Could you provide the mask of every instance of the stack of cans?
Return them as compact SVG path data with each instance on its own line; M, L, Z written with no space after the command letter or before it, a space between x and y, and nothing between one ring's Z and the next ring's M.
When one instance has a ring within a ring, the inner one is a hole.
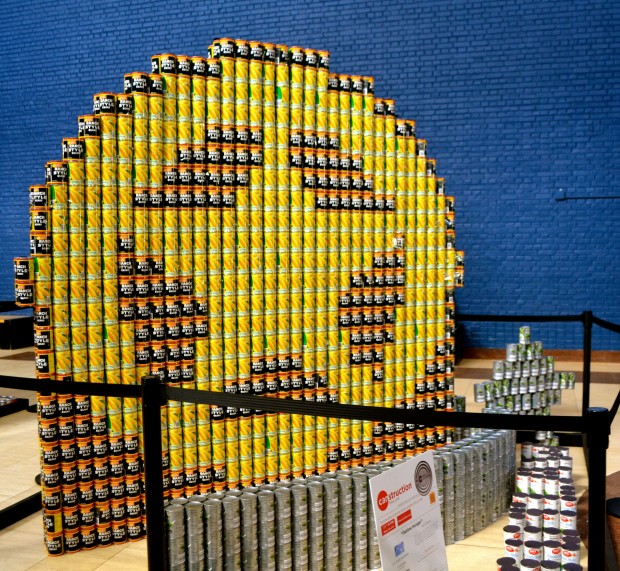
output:
M228 495L222 499L223 517L223 530L224 538L223 545L224 567L237 570L242 569L242 546L241 523L241 499L236 495Z
M332 478L324 478L323 483L324 511L324 565L326 570L335 571L339 568L339 508L339 503L338 482Z
M539 442L535 443L523 442L521 466L516 475L516 489L513 495L508 516L508 524L504 528L504 557L497 560L498 568L505 569L518 568L581 571L580 536L577 530L577 501L572 476L572 460L568 448L548 445ZM553 441L553 436L547 435L547 439Z
M187 502L180 498L172 500L166 509L169 548L175 555L169 555L170 563L184 560L179 553L180 546L185 544L187 569L200 569L204 563L207 569L237 569L245 571L259 569L298 570L381 569L381 560L368 483L369 479L407 460L395 460L357 468L347 471L329 472L322 475L237 490L190 497ZM514 447L514 433L509 431L474 430L472 436L448 446L434 454L434 459L446 544L451 544L482 529L508 510L515 476ZM200 544L204 547L202 557L198 552ZM184 519L179 509L186 511ZM185 533L184 543L179 537Z
M367 480L403 461L396 460L366 467L359 467L349 473L331 472L318 476L239 490L166 500L168 561L172 569L236 569L240 571L281 569L296 570L381 569L381 561Z
M223 511L221 498L213 496L204 502L205 522L205 542L206 554L205 559L207 569L224 569L223 520Z
M436 451L434 456L444 527L444 537L447 545L461 540L486 527L507 510L512 492L512 483L516 469L514 457L515 437L514 432L505 430L497 431L472 429L469 437Z
M36 369L38 378L130 385L153 373L173 387L301 400L417 410L454 411L454 290L463 285L464 253L455 249L455 205L413 120L397 118L395 100L375 96L375 78L333 73L329 51L219 37L209 47L207 57L164 53L152 56L150 70L126 73L123 93L96 93L91 114L78 117L78 137L63 139L62 160L46 163L45 184L30 187L30 258L15 259L15 292L18 305L35 308ZM170 500L390 462L457 441L451 427L315 417L170 401L162 410L162 462L166 497ZM76 407L40 420L43 468L56 488L44 497L49 514L48 549L53 554L138 539L144 534L141 413L138 399L61 396ZM346 541L329 545L348 565L366 565L350 549L371 541L348 515L343 522ZM315 539L310 531L290 538L291 557L302 566ZM346 493L341 508L351 514L357 509ZM41 408L51 407L58 395L47 395ZM53 519L57 510L68 511L65 520ZM358 489L356 479L339 487ZM66 474L60 484L53 474Z
M562 389L573 389L575 385L575 374L571 372L556 372L554 356L544 356L542 341L531 341L530 326L521 326L519 330L519 343L508 344L506 350L506 359L502 361L495 361L493 365L493 379L474 385L474 397L476 402L485 404L484 412L489 412L536 415L549 415L551 406L561 404Z
M194 570L203 569L205 560L204 525L204 508L202 504L203 496L189 497L189 501L185 506L186 534L187 570Z
M186 567L186 536L185 519L186 509L183 505L173 504L165 507L168 553L168 565L171 570L184 570Z

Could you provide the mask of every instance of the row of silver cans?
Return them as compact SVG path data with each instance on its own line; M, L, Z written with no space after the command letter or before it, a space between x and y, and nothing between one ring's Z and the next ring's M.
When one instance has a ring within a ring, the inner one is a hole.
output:
M374 570L382 568L368 488L368 479L397 464L399 460L392 462L301 479L225 492L172 500L165 507L169 568L176 571L210 570L221 571L320 571L335 571L355 569Z
M544 377L525 377L518 379L492 380L474 384L474 397L475 401L480 403L493 400L504 396L524 394L562 389L561 384L553 379L548 379Z
M444 535L446 544L451 544L483 529L508 509L514 474L516 469L514 453L515 447L515 437L513 431L473 431L469 437L436 451L434 458L444 526Z
M506 346L506 361L511 362L519 362L532 361L536 359L540 359L544 357L543 352L543 345L541 341L533 341L535 342L521 343L508 343Z
M550 406L561 404L562 394L560 389L555 390L547 390L539 392L523 394L503 396L484 401L485 407L481 412L488 413L530 414L534 414L547 416L550 412Z
M524 376L553 375L555 372L555 361L553 356L546 356L548 357L537 358L530 361L494 361L493 366L493 371L492 375L493 379L500 380L504 378L510 379Z

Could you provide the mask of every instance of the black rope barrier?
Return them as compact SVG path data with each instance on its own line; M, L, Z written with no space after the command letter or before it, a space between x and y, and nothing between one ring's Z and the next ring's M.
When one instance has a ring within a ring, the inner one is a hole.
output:
M385 421L408 424L412 423L429 425L488 428L519 430L551 430L571 432L585 432L585 424L581 416L541 416L495 415L479 413L463 413L439 411L423 411L394 408L376 407L330 403L321 403L274 398L265 396L233 395L227 393L170 387L166 387L168 400L226 407L244 408L263 411L380 422Z
M551 430L571 432L585 432L585 425L580 416L547 416L492 415L479 413L465 413L438 411L422 411L393 408L311 402L260 396L243 395L181 388L163 385L166 400L226 407L243 408L273 412L382 422L383 421L432 425L446 425L462 427L497 428L516 430ZM142 388L137 385L118 385L99 383L80 383L72 381L56 381L4 376L0 376L0 387L65 394L79 394L109 397L142 398Z
M0 387L46 393L73 394L112 397L140 398L141 394L141 389L139 385L123 385L99 383L83 383L72 381L58 381L52 380L0 375Z
M0 301L0 313L4 313L12 311L20 311L28 308L21 307L16 305L17 304L13 301Z
M592 315L592 322L597 325L603 328L611 331L620 334L620 325L598 317Z

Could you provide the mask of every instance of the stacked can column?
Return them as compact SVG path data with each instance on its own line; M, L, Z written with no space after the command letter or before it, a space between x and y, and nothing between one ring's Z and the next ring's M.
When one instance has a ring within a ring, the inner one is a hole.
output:
M316 221L316 348L316 380L315 401L324 403L328 401L328 369L329 355L328 322L329 316L328 281L329 266L328 261L328 214L329 210L328 193L328 93L329 71L329 51L317 51L316 108L316 138L317 146L316 169L316 195L315 199ZM326 417L316 417L316 470L319 474L327 471L328 459L328 422Z
M339 312L340 278L338 270L340 263L340 232L339 161L339 83L337 74L328 74L327 107L328 122L327 126L328 166L327 174L328 196L328 225L327 258L329 271L327 273L328 307L327 323L328 357L328 401L338 403L340 358L339 347L340 332L339 327ZM339 418L329 418L327 438L328 442L328 469L331 473L339 467Z
M192 80L191 76L192 70L192 63L190 57L183 55L176 56L177 62L176 96L177 102L177 141L179 145L192 144L193 140L192 133Z
M261 397L265 392L264 325L264 309L263 206L263 138L262 134L263 120L263 68L271 68L269 73L271 82L266 89L273 92L273 48L267 55L269 61L264 64L265 49L259 42L250 42L248 78L249 126L250 130L249 145L250 249L250 307L251 327L250 338L251 394ZM259 485L265 482L267 469L266 464L266 416L264 412L255 410L251 420L248 456L252 458L245 461L247 465L251 465L252 469L247 478L243 478L243 464L242 468L242 485Z
M165 301L166 373L168 383L190 389L194 386L192 361L194 352L194 338L182 338L180 332L180 319L185 307L189 307L193 298L193 221L192 208L195 192L195 175L199 168L194 161L202 161L204 166L204 153L195 153L191 145L184 144L178 146L177 184L178 202L177 220L179 273L178 278L178 290L169 291ZM173 496L177 493L174 489L194 488L197 484L196 463L195 406L190 403L174 403L169 406L169 421L175 421L169 428L180 435L182 447L174 453L174 467L172 463L173 456L171 447L171 479L173 486ZM171 234L173 244L175 233L172 228L166 225L164 230ZM170 234L165 233L166 244Z
M454 224L454 207L455 199L453 196L445 195L445 180L441 177L438 181L438 189L442 190L444 194L444 210L439 212L440 217L444 221L445 229L442 242L445 242L445 267L444 284L445 288L444 292L445 308L445 333L444 337L445 341L446 369L446 389L454 390L454 341L455 321L454 286L454 274L456 259Z
M426 197L427 219L427 237L426 306L427 325L426 330L427 338L426 392L425 401L427 410L435 410L436 404L438 356L437 351L437 272L436 268L437 256L437 221L436 198L435 169L435 160L428 158L426 162ZM432 449L435 445L435 426L427 426L426 431L426 449Z
M199 390L210 390L208 360L209 351L208 328L208 249L209 166L211 162L207 149L207 62L203 57L195 56L191 58L192 137L194 163L193 176L193 296L183 296L181 319L182 357L181 377L184 384L188 383ZM199 493L203 494L212 491L212 465L210 405L197 404L196 411L197 478ZM189 378L193 372L193 381Z
M372 301L374 318L373 327L373 374L374 402L375 406L384 406L384 336L385 316L383 311L384 295L385 210L385 121L386 109L385 100L375 98L374 137L375 149L374 168L373 259ZM385 452L384 439L385 431L383 423L373 423L373 457L375 462L383 460Z
M196 351L195 338L188 322L193 322L195 312L194 297L195 268L204 257L206 246L206 221L201 219L201 211L205 219L204 207L197 206L206 202L206 158L204 145L178 145L178 179L179 269L179 298L166 300L166 334L179 357L175 367L174 379L184 388L196 388L195 379L194 363ZM198 467L196 421L196 405L184 402L181 405L181 424L183 443L183 466L185 495L195 493L199 484L198 479ZM206 288L201 280L201 291L206 294Z
M129 93L117 94L117 157L116 172L117 194L117 234L115 238L117 245L118 294L119 298L118 311L120 347L120 383L125 384L136 384L135 351L135 317L133 287L126 288L128 282L133 286L135 260L133 251L128 253L121 250L118 241L118 235L133 235L133 185L132 176L133 154L133 96ZM123 399L123 427L125 438L133 433L138 434L138 399Z
M59 395L53 394L46 398L42 395L38 397L39 437L43 446L42 463L42 503L46 533L46 543L50 553L75 550L74 541L76 534L79 548L79 522L77 502L71 500L77 490L77 475L76 454L70 457L61 453L68 448L75 450L73 395ZM53 313L54 304L58 307L59 315L63 312L63 304L67 304L68 276L67 226L68 204L68 169L66 161L46 163L46 186L47 206L30 206L31 253L35 256L27 261L27 270L22 266L21 270L34 282L35 317L46 307ZM37 323L35 327L35 368L37 378L66 378L71 369L62 374L58 372L56 355L60 358L60 371L70 365L70 351L69 363L63 364L62 340L56 329L52 330ZM59 400L62 405L62 416L57 413ZM69 521L72 525L69 531L64 524ZM56 459L52 462L54 454L52 450L56 450ZM68 337L64 344L70 343Z
M102 248L101 233L101 148L100 125L99 118L94 116L85 116L82 121L84 125L81 136L84 142L85 162L85 177L84 214L86 238L85 244L86 290L86 333L88 349L88 378L90 382L103 382L104 378L103 370L104 366L102 321L102 278L101 255ZM96 434L106 434L106 403L104 397L92 397L91 401L94 430Z
M309 348L307 344L306 318L311 312L306 306L304 297L306 284L310 287L311 274L306 272L305 264L312 256L309 248L306 254L307 241L304 234L305 208L304 198L306 196L304 162L306 155L303 148L304 74L304 50L299 47L290 47L289 52L290 80L290 133L289 138L291 149L290 191L291 195L291 291L290 295L291 313L291 398L302 401L305 378L312 357L305 358L313 347L313 337ZM304 466L304 417L300 415L291 415L291 473L294 478L302 477Z
M395 406L395 380L396 372L395 365L394 322L395 318L394 309L395 298L394 293L395 271L396 261L394 253L394 241L396 225L396 219L395 204L396 192L395 105L393 99L385 99L385 238L383 271L384 293L382 297L384 320L384 406L391 408ZM385 460L390 461L394 459L395 423L386 422L384 427L385 431Z
M184 295L181 299L181 318L180 322L181 340L181 377L183 386L190 385L200 390L210 390L209 374L208 293L209 209L210 196L209 175L212 160L203 143L194 146L193 153L194 160L193 175L193 252L194 270L193 274L194 296ZM210 405L197 404L196 411L197 478L199 493L203 494L212 491L212 462ZM205 82L204 88L206 91L206 62L202 76L202 62L197 62L198 58L191 58L194 63L192 79L193 84ZM196 117L193 116L194 135L197 131ZM206 129L206 118L202 117L205 122L202 128Z
M416 305L416 176L416 155L415 122L406 120L406 207L405 256L405 337L406 354L405 359L405 380L406 408L413 411L416 406L415 400L417 393L417 328ZM406 444L408 456L415 454L416 447L415 432L415 424L411 423L406 425Z
M249 179L249 71L250 46L248 42L241 40L235 40L235 145L237 254L236 258L237 270L237 341L238 393L249 395L252 389L251 380L252 333L251 310L251 255L251 205ZM238 432L239 480L241 486L252 485L253 469L252 409L239 408Z
M163 206L162 243L164 291L160 298L154 298L151 302L151 321L158 326L151 328L151 343L157 342L153 335L163 331L163 337L158 337L159 341L163 341L166 334L165 322L166 307L174 306L174 298L178 295L179 281L178 193L177 189L178 177L175 169L177 164L177 58L170 54L161 54L151 58L150 94L148 98L149 130L149 142L153 142L157 148L152 155L149 149L148 159L152 171L151 180L158 181L157 172L161 169L163 196L169 201ZM164 456L164 480L166 489L174 486L177 496L183 485L182 466L182 450L180 420L181 404L176 402L167 404L162 410L162 432L167 436L162 443ZM157 363L151 362L151 371L176 374L173 360L170 366L164 366L165 372ZM148 255L152 257L154 248L150 246ZM157 163L157 157L161 152L161 162ZM138 234L136 226L136 248L138 244ZM152 135L150 125L151 120L154 133ZM166 165L166 178L162 172ZM180 381L177 377L173 382Z
M304 227L303 238L303 320L304 342L303 365L304 378L303 399L310 402L315 400L318 379L317 370L317 282L318 278L317 249L317 218L316 197L317 191L316 160L317 141L316 136L316 106L318 57L316 51L307 49L302 51L303 59L303 114L302 118L304 155L303 169L303 223ZM313 475L316 469L316 422L313 416L303 415L303 452L304 456L303 471L305 476ZM296 50L292 49L293 65L292 69L296 69ZM293 77L293 88L295 88L295 77Z
M350 291L351 269L351 153L351 77L346 75L339 75L339 191L340 213L340 234L339 301L340 323L339 353L340 357L339 378L339 402L343 404L351 404L351 377L350 354L351 341L350 318L351 300ZM351 455L351 422L347 419L339 419L339 465L342 470L350 467Z
M86 262L86 297L89 382L104 382L103 320L102 309L103 276L102 265L102 211L101 126L101 117L86 117L83 123L82 132L85 154L85 196ZM97 437L107 436L107 449L123 455L122 417L117 414L114 424L108 426L106 398L92 396L91 400L92 434ZM97 523L96 533L97 543L105 544L111 540L110 509L111 488L109 477L95 480L94 493L96 503L95 508L103 514ZM95 97L94 109L97 114L100 110L99 103L103 100L104 112L113 113L114 105L114 94L101 94ZM111 161L115 154L115 139L111 140L108 134L106 152ZM111 413L118 413L120 408L119 403L111 400ZM119 483L120 490L125 489L122 479Z
M274 47L266 47L264 72L265 76L264 97L264 106L265 116L269 117L273 112L271 108L275 99L276 159L276 188L277 228L276 232L277 254L277 377L267 382L267 393L277 392L279 398L290 398L292 365L291 352L291 304L294 299L291 294L292 263L298 264L300 256L291 256L291 207L290 180L295 177L289 177L289 132L290 110L289 54L287 46L279 45ZM267 435L268 439L267 460L267 480L273 483L277 478L286 479L290 476L291 466L291 415L279 412L277 415L267 414ZM270 228L265 224L265 246L269 237ZM264 125L269 133L271 128L268 122ZM274 63L270 62L272 49ZM270 271L269 265L265 264L266 271Z
M394 346L395 374L395 406L399 408L406 408L406 370L405 366L406 342L405 280L405 256L407 201L407 123L403 120L397 120L395 146L396 153L395 194L395 209L396 215L393 247L394 257ZM401 423L397 423L395 427L395 452L396 458L402 458L406 451L406 443L405 426Z
M83 137L85 149L85 189L86 273L87 329L89 382L103 382L104 378L103 332L102 327L102 271L101 262L102 242L101 235L101 142L99 118L94 116L93 129L89 132L85 130ZM105 416L105 401L104 397L92 398L93 406L97 400L96 410L101 416Z
M224 368L222 276L222 222L221 165L221 78L220 61L213 56L219 52L219 45L214 44L211 53L212 57L207 60L207 146L208 168L208 231L207 271L208 287L207 299L208 303L208 361L210 390L220 392L224 391ZM211 439L213 470L213 483L216 490L224 489L226 481L224 411L222 407L211 406ZM197 362L203 359L197 350Z
M201 239L204 246L204 236L205 226L200 230L200 205L206 202L206 152L204 142L200 135L194 140L193 129L194 125L193 112L194 95L193 60L187 56L177 56L177 129L179 149L184 145L191 145L191 192L189 196L179 197L179 244L180 248L179 267L180 272L179 279L180 309L175 310L176 327L175 334L180 328L179 316L193 318L192 308L195 285L195 250L198 242L198 259L201 254ZM183 453L184 482L185 494L190 496L198 490L198 462L196 412L196 404L183 402L182 407ZM195 388L194 360L195 356L195 340L193 336L180 333L180 379L182 388ZM200 100L196 100L198 121L204 121L204 115L200 117ZM196 80L196 86L200 80L199 75Z
M179 232L181 225L179 214L183 196L185 208L185 227L190 226L187 210L192 200L191 140L187 143L187 86L189 79L185 68L184 82L185 86L184 110L186 135L183 150L177 147L178 137L177 96L179 89L178 72L178 62L175 56L165 54L152 59L152 72L161 76L161 93L156 77L151 74L151 88L149 98L149 256L151 264L151 284L160 283L161 278L153 270L161 267L163 272L163 291L151 291L151 336L152 356L151 371L162 375L166 383L181 387L179 327L181 259L180 250L182 236L187 242L187 236ZM168 402L166 413L166 422L168 429L169 462L171 495L175 498L183 494L185 482L184 471L183 407L181 402ZM180 162L178 156L182 156L183 166L176 167ZM186 261L186 276L191 272Z
M220 39L221 90L222 160L222 234L223 300L224 364L224 390L230 394L238 393L237 326L237 276L236 243L237 235L235 182L236 180L235 167L227 162L230 155L234 164L235 122L235 74L236 68L235 41L227 39ZM238 408L227 406L225 422L226 485L234 487L238 486L239 474ZM242 303L246 294L242 291Z
M118 316L119 300L118 277L118 250L117 235L118 231L117 146L116 134L117 128L116 105L116 95L102 94L95 101L95 112L98 113L101 130L101 186L102 198L101 221L102 230L103 324L105 368L105 383L120 384L120 330ZM108 435L109 441L114 447L123 448L127 455L137 454L138 446L137 423L133 426L130 418L126 434L123 425L123 403L121 398L107 397ZM126 490L131 484L131 477L120 473L118 467L110 478L110 510L117 515L126 511ZM127 541L126 521L112 520L112 538L120 542ZM98 481L110 472L104 459L95 459L94 470ZM134 483L139 485L137 478L133 477Z
M426 161L425 157L426 147L426 141L422 139L416 139L416 248L416 357L416 408L423 411L426 406L425 396L426 392L427 350L427 320L426 312L427 306L426 302L427 294L426 290L427 240L427 211L426 188ZM425 425L416 425L416 448L422 451L426 448L426 436ZM433 363L434 361L434 347L433 349Z
M120 304L119 311L121 335L121 383L128 384L139 381L150 372L150 316L148 298L137 298L135 289L137 276L151 273L148 258L148 225L146 217L146 206L148 198L148 144L149 114L148 95L150 79L147 74L139 72L124 75L124 96L117 97L117 138L118 156L117 173L118 195L118 263ZM139 420L141 403L127 399L123 404L123 415L128 427L135 421L138 433L140 454L143 449L141 424ZM167 442L167 431L163 430L162 441ZM134 116L130 118L126 112L130 106Z
M63 156L67 165L69 210L69 292L71 296L71 305L65 311L54 293L53 319L55 330L54 340L57 350L57 378L70 372L58 351L62 350L63 329L60 322L64 321L63 314L68 317L71 328L72 359L71 372L75 381L88 381L85 290L85 242L84 211L85 189L84 140L64 139L63 144ZM79 515L83 547L88 547L96 539L105 542L109 532L105 528L105 515L101 522L104 526L96 536L95 531L95 507L94 503L95 489L93 482L88 480L89 471L99 481L103 480L104 486L98 486L98 496L102 495L108 474L106 421L101 399L95 399L99 415L91 418L90 401L93 397L75 396L73 402L58 394L58 410L67 419L73 403L75 440L65 439L61 442L61 466L63 474L71 475L71 462L78 461L79 489ZM81 137L86 131L98 129L98 121L87 120L78 122L78 133ZM57 197L61 196L54 184L52 194ZM64 518L63 525L69 523L71 518ZM94 457L94 467L88 461ZM105 514L105 496L102 510ZM68 528L76 529L70 524Z
M374 181L374 79L370 77L363 77L363 168L362 225L364 229L362 236L362 325L362 405L367 406L374 406L373 367L374 359L372 329L374 318L372 308L372 293L374 250ZM364 421L362 427L362 439L363 461L364 465L371 463L373 458L373 422Z
M118 235L133 235L133 96L129 93L117 94L117 179L118 205L117 209L118 223ZM120 345L120 382L124 384L134 384L139 381L136 376L135 334L135 313L133 281L135 274L135 259L133 251L126 252L123 245L117 241L117 257L119 301L118 310ZM135 490L141 476L142 464L143 439L140 430L139 403L137 399L124 398L122 402L123 424L123 433L126 455L123 459L117 457L110 464L110 477L117 478L124 474L131 489ZM119 512L124 508L127 515L127 536L129 540L134 540L144 534L144 527L141 517L141 499L139 495L126 499L123 505L120 501L112 506Z
M192 142L196 145L206 145L206 128L207 122L206 111L207 107L206 94L206 62L204 57L194 55L191 59L191 107L192 113L191 117L192 125Z
M84 156L84 141L79 139L63 139L63 158L66 164L68 189L64 198L64 188L51 180L50 195L52 203L52 232L58 246L64 241L61 237L63 224L68 224L68 286L67 293L72 297L70 306L68 299L54 300L62 303L56 303L57 308L54 313L59 319L54 318L54 344L60 348L66 336L71 345L72 354L67 354L71 365L63 364L63 356L58 361L60 366L57 372L64 375L71 374L76 382L88 381L87 366L85 257L84 182L85 173ZM62 275L60 268L64 267L64 262L54 264L54 273ZM63 210L69 219L63 223ZM73 327L77 328L73 336Z
M351 165L349 183L351 196L349 201L351 226L351 274L349 283L351 290L351 360L351 404L362 405L363 351L362 310L363 306L363 237L363 176L362 172L363 132L363 80L361 76L351 76L350 117ZM351 420L351 449L352 465L357 466L361 465L363 456L362 441L362 422L358 420Z

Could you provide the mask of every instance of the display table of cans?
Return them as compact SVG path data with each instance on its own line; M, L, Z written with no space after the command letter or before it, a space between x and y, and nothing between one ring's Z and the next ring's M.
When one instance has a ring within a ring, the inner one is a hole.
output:
M504 556L497 561L498 571L522 570L535 571L581 571L580 558L580 538L577 528L577 501L572 476L572 460L568 448L523 442L522 447L522 461L516 475L516 491L513 496L508 517L508 525L504 527Z
M157 374L171 386L312 401L416 409L454 410L454 288L463 284L463 254L455 249L454 198L445 194L445 179L436 177L436 160L427 157L427 141L416 135L415 121L397 118L395 100L376 97L374 78L330 73L329 51L219 38L209 48L209 56L153 55L151 73L135 72L124 75L124 93L97 93L92 113L78 117L78 136L62 139L62 159L46 163L45 183L30 187L32 257L15 259L16 299L21 306L34 306L36 376L93 383L136 384L147 374ZM171 402L162 411L164 483L169 498L247 487L409 456L453 440L451 428L367 422ZM52 552L76 549L83 544L80 529L99 544L133 538L145 523L140 505L143 484L140 403L135 399L48 395L39 397L47 540Z
M165 506L169 568L175 571L204 569L250 571L257 570L324 571L377 570L381 565L372 507L368 487L368 479L407 460L403 459L298 479L225 492L174 499ZM515 471L514 452L515 443L513 431L473 431L468 438L435 451L434 460L444 524L446 543L450 544L484 528L506 511L510 500Z
M486 404L482 412L507 412L517 414L549 415L551 406L561 404L562 389L573 389L575 384L575 374L571 372L556 372L554 356L544 356L542 341L531 341L530 326L519 327L519 343L507 344L505 361L494 361L492 380L473 385L475 402Z

